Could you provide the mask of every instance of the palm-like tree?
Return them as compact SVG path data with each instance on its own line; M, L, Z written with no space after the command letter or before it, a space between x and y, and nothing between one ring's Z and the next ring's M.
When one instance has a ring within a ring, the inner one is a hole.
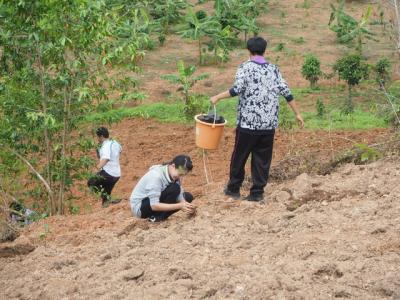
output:
M349 43L356 40L356 49L359 54L363 53L362 52L362 47L364 39L375 40L374 35L368 28L368 22L371 16L372 12L372 8L370 5L367 10L360 20L361 21L356 21L353 17L349 15L344 12L344 7L345 1L341 0L337 8L335 6L331 5L332 10L329 22L330 29L335 32L336 32L339 43ZM335 25L333 22L336 20Z
M203 63L202 50L203 37L211 35L216 32L216 28L220 27L220 25L216 19L209 17L199 18L193 10L189 10L185 18L187 26L188 27L178 33L184 38L187 38L193 40L198 40L199 65Z
M374 38L374 33L373 33L367 28L368 22L372 13L372 8L373 7L369 6L365 14L364 13L361 19L352 30L340 37L339 40L344 43L347 43L351 41L356 40L356 51L360 54L362 54L362 50L363 40L365 39L377 41L378 40Z
M162 75L161 78L167 80L172 83L179 84L181 89L184 96L185 105L189 104L190 98L190 90L197 81L202 80L208 77L208 74L201 74L197 76L193 77L193 75L196 71L196 67L192 65L186 67L183 61L179 60L177 64L178 70L178 74L170 74Z

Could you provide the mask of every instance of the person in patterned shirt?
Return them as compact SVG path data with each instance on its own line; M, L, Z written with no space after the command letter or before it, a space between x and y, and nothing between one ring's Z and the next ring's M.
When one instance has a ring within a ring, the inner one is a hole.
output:
M240 199L240 189L244 179L246 161L251 153L251 167L252 185L249 195L243 199L251 201L260 201L264 199L264 189L267 184L272 155L275 130L278 126L279 102L279 96L283 96L293 111L301 128L305 127L304 122L291 92L278 67L266 61L264 55L267 45L267 41L261 37L255 37L248 40L247 47L250 53L250 59L240 65L237 71L234 84L232 88L210 98L212 104L216 104L221 99L238 96L239 100L237 110L237 123L235 143L231 159L229 181L224 190L225 195L236 199Z

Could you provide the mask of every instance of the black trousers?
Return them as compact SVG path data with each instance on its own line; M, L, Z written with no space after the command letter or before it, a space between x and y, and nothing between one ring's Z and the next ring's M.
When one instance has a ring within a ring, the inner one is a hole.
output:
M94 191L100 193L102 200L103 205L106 201L110 200L110 197L112 190L119 179L121 177L116 177L109 175L106 171L102 170L93 177L89 179L87 183L88 187L92 189Z
M230 172L230 178L227 187L231 192L239 192L241 186L244 180L245 172L245 165L250 153L251 155L251 168L252 186L250 190L250 195L262 195L267 184L272 157L274 137L274 132L261 135L257 135L241 131L237 128L236 132L235 143L231 159Z
M141 209L141 218L155 217L159 220L165 220L173 214L179 210L167 211L152 211L150 204L150 199L147 197L142 200ZM178 197L181 191L181 186L177 183L172 183L167 186L160 196L160 203L174 204L178 202ZM192 202L194 198L192 194L188 192L183 192L183 196L187 202Z

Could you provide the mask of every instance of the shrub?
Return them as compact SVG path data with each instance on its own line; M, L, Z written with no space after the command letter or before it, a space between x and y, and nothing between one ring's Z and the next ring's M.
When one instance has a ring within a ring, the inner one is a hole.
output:
M390 70L391 66L390 61L386 58L381 58L376 64L374 68L376 75L376 80L380 87L380 88L384 88L386 84L390 79L391 78L390 74Z
M352 88L360 83L361 80L368 78L369 70L369 65L364 62L359 54L349 54L342 58L337 61L333 67L334 71L339 73L339 79L342 79L346 81L348 86L348 97L344 107L343 108L343 112L346 114L350 114L354 112L354 107L352 99Z
M318 58L312 54L310 54L305 57L304 65L303 63L302 69L302 73L303 77L307 79L310 83L310 88L315 88L319 79L323 74L320 67L320 62Z
M316 103L316 107L317 115L319 118L323 118L324 117L326 113L326 109L324 104L321 98L318 98Z

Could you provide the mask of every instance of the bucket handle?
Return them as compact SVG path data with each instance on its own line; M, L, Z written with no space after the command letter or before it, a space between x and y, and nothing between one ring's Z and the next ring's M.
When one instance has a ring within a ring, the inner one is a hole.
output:
M214 117L212 128L215 128L216 120L216 114L217 116L216 111L216 105L214 104L213 103ZM211 103L208 108L208 112L209 111L211 107Z

